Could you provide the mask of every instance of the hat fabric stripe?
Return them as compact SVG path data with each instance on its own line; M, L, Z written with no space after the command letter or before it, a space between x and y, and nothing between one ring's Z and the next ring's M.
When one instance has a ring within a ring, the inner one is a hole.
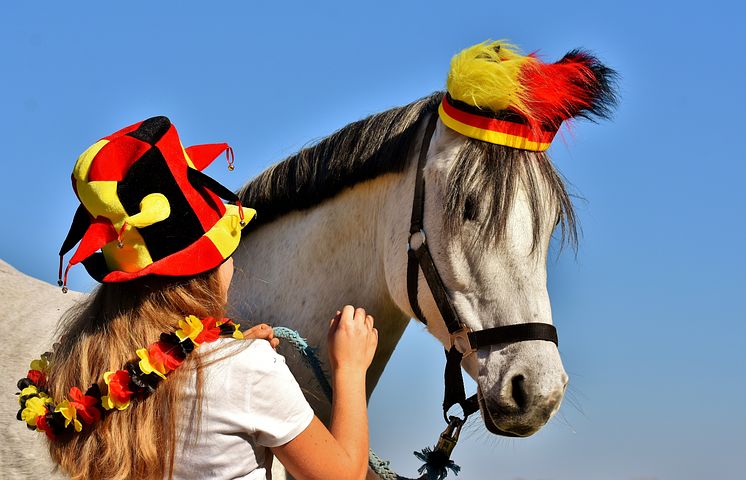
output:
M134 272L144 268L154 263L153 259L143 238L137 228L132 227L126 230L122 239L123 243L122 247L118 247L118 242L115 241L105 244L102 249L108 270L121 270L127 272Z
M200 273L220 265L226 259L209 238L203 236L188 247L173 254L163 258L144 268L135 272L112 271L103 277L103 282L118 282L127 281L147 275L152 274L168 276L185 276Z
M106 139L102 139L92 145L80 155L73 170L73 178L77 180L85 182L88 181L89 170L93 161L104 146L110 142Z
M142 121L123 128L119 130L108 136L103 138L107 140L112 140L120 138L125 135L140 128L140 126L146 121Z
M441 120L445 125L459 133L466 136L491 143L521 149L535 151L544 151L549 147L556 132L545 131L533 128L527 124L521 124L478 115L458 109L448 102L447 96L444 96L438 111Z
M230 256L237 246L241 238L241 230L240 219L237 206L233 205L226 205L226 214L204 235L211 240L224 258ZM255 216L256 211L252 209L243 207L245 223L249 221Z
M147 143L130 136L123 136L115 142L110 142L101 149L97 156L96 160L91 167L88 176L88 181L110 180L115 181L119 181L123 179L131 165L152 147Z
M190 146L186 150L196 169L201 171L214 161L218 156L229 148L228 144L224 143L219 143L217 144L206 144Z
M127 214L117 194L118 182L114 181L103 181L89 182L76 180L76 191L81 202L92 216L94 218L101 216L108 218L117 230L121 228L123 221Z
M119 231L128 215L118 195L119 182L113 181L81 182L77 181L77 190L81 202L94 218L105 217L110 223L115 232ZM107 244L102 246L107 266L111 269L120 269L131 271L142 268L154 262L143 238L134 227L124 230L122 239L126 246L120 249L115 243Z
M192 168L196 168L188 153L182 144L182 151L185 159L188 166Z
M98 217L92 221L90 226L86 231L81 240L78 248L70 260L70 264L75 264L88 257L107 243L117 238L116 232L108 220L102 217Z
M195 218L200 222L203 233L210 229L221 216L214 209L210 207L190 183L187 177L187 171L188 167L181 161L184 149L179 141L175 128L171 128L159 141L156 145L165 159L172 176L182 193L182 194L195 214Z
M167 117L160 116L158 117L153 117L142 122L141 122L137 128L127 133L126 135L139 139L152 145L156 145L164 135L171 131L175 133L175 129Z
M183 188L176 182L171 169L159 148L152 148L135 163L130 168L125 178L118 183L117 193L129 217L140 212L140 204L145 197L154 193L160 193L168 199L170 215L161 221L138 229L153 260L157 261L189 246L204 234L201 224L187 199Z

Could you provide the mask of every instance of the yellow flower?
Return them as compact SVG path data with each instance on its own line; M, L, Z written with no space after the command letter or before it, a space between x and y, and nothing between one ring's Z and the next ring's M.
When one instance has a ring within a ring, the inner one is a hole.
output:
M175 332L180 341L188 337L192 340L197 347L199 344L195 342L195 338L199 335L203 328L203 325L200 319L193 315L190 315L179 321L179 329Z
M55 412L61 413L65 419L65 427L68 427L70 423L73 423L74 428L76 432L80 432L82 430L82 426L81 422L77 418L77 411L73 405L72 406L66 398L65 400L58 405L55 409Z
M161 364L154 362L152 362L149 356L147 348L141 348L136 351L136 353L140 359L139 366L141 371L146 374L155 373L164 379L166 378L166 372L165 367Z
M21 398L25 396L36 395L38 392L37 386L31 385L22 390L19 397L18 398L19 406L21 403Z
M43 355L41 358L32 361L30 365L30 370L36 370L42 372L48 372L49 362L47 357Z
M110 396L106 395L101 397L101 401L102 405L105 410L111 410L115 408L119 410L124 410L128 408L131 402L129 402L122 404L117 404Z
M240 325L238 324L234 324L235 329L232 335L233 338L236 339L243 340L244 338L243 332L240 331Z
M26 405L21 414L22 420L26 421L28 425L36 427L37 417L47 414L47 408L48 398L37 397L30 398L26 401Z

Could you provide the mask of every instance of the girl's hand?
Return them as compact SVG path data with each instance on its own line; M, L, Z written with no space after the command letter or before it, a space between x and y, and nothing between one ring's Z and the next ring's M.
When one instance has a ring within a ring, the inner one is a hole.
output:
M273 329L268 325L263 323L254 326L243 332L244 338L247 339L263 339L269 341L270 344L275 350L279 344L279 339L274 337Z
M333 395L330 427L328 431L318 418L314 418L307 428L287 444L272 448L272 452L295 478L327 479L325 478L363 480L368 470L369 438L366 401L366 371L372 360L378 343L378 331L373 327L374 319L361 308L356 309L348 305L331 320L328 336L329 354L332 369Z
M331 320L328 334L329 354L332 370L352 370L365 372L371 363L378 343L378 331L374 327L374 318L366 313L363 308L355 309L352 305L348 305Z

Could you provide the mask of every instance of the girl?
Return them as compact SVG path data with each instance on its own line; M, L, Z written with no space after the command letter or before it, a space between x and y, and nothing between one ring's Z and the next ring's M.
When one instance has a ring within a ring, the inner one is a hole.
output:
M368 437L364 376L375 352L378 334L371 315L347 305L330 322L329 350L334 396L329 430L316 418L281 356L274 352L278 342L264 323L244 331L224 315L233 269L232 255L241 239L241 230L256 212L243 206L233 193L201 172L219 153L226 152L232 170L232 150L226 144L200 145L184 149L172 124L166 117L155 117L121 130L97 142L80 156L73 171L73 187L81 203L60 253L60 283L65 291L70 266L82 262L89 273L102 283L85 302L66 313L60 326L61 340L53 352L33 361L27 377L19 381L19 417L31 428L48 434L51 457L71 478L231 478L268 479L273 454L295 478L364 479L367 469ZM62 276L62 257L78 243L77 249ZM219 198L231 199L236 205L224 204Z

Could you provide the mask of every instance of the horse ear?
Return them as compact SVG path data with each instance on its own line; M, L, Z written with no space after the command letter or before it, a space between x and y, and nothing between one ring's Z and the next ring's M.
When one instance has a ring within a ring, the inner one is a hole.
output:
M589 53L581 50L572 50L556 63L548 64L537 62L526 65L522 73L522 80L527 92L527 104L532 118L556 128L565 120L578 117L592 120L609 118L613 109L617 105L616 84L617 75L615 71L601 63L598 59Z

